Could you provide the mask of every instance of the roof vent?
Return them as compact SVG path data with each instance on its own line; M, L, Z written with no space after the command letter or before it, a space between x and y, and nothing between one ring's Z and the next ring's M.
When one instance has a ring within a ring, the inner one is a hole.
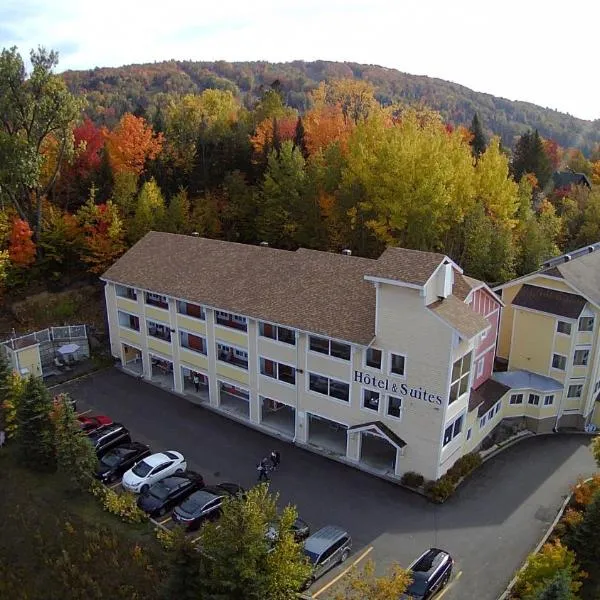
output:
M590 245L587 247L588 253L591 253L595 251L596 249L594 245Z
M572 258L570 254L566 254L564 257L564 262L569 262L571 259Z
M265 241L261 241L259 245L262 247L269 247L269 242Z
M349 256L353 255L351 249L344 249L340 252L344 255Z
M195 237L199 237L200 234L198 234L200 233L195 231L191 233L191 236Z

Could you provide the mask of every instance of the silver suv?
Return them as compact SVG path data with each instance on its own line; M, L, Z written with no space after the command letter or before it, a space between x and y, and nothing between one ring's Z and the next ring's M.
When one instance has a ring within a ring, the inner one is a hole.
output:
M332 525L328 525L319 530L305 540L304 547L304 552L312 564L313 572L305 587L308 588L317 579L338 564L344 562L350 554L352 547L352 541L350 536L344 529Z

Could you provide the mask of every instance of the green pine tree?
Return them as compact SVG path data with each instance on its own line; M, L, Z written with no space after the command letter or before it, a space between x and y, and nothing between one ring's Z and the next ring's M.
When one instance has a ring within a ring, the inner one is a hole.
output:
M299 150L306 161L308 159L309 155L308 149L306 144L305 133L302 117L299 117L296 126L294 138L294 148Z
M598 533L600 530L600 492L596 492L590 504L586 507L583 518L568 541L569 546L573 548L583 569L589 572L596 572L600 555L600 537Z
M472 153L475 158L479 158L485 151L487 147L487 142L477 113L475 113L473 117L469 131L473 135L470 144Z
M0 355L0 430L5 429L6 421L4 414L5 408L5 402L10 399L10 392L11 388L10 384L11 378L11 370L5 357L1 352Z
M537 128L534 132L530 131L522 135L517 142L515 146L512 165L512 172L516 181L520 181L521 177L527 173L533 173L536 177L539 189L544 189L552 175L552 166L549 158L545 151L541 137L540 138Z
M535 593L524 598L524 600L575 600L576 597L571 588L572 582L570 575L566 570L559 570L553 578L548 581Z
M200 596L200 571L201 557L199 551L181 529L177 528L174 534L173 546L170 551L167 577L164 580L161 596L162 600L199 600Z
M54 427L51 417L51 412L53 407L51 395L40 378L30 377L25 384L24 396L17 409L18 428L15 436L18 445L20 462L35 470L46 471L53 471L56 466L56 461Z

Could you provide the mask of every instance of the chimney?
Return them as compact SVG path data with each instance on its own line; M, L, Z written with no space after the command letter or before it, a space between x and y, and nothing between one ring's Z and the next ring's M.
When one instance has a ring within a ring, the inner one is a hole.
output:
M453 269L451 263L444 263L439 270L437 276L437 297L446 298L452 294L454 278Z
M262 247L269 247L269 243L266 241L261 241L259 245Z
M343 249L341 252L343 255L350 256L352 255L352 251L349 249Z

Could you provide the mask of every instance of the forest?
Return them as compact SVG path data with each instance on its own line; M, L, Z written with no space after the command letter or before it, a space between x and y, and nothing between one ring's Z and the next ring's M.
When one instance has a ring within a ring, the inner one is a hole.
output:
M58 54L41 49L32 52L30 73L17 49L3 49L0 59L0 281L4 291L24 290L33 281L59 288L86 277L96 278L117 258L151 229L251 244L265 243L288 251L303 247L336 252L348 247L357 256L376 257L389 245L446 253L464 267L466 273L494 284L536 269L547 257L600 240L600 146L593 146L587 158L579 148L567 147L531 128L518 137L511 152L498 136L486 135L490 125L479 113L468 114L469 126L456 125L422 102L381 102L373 85L366 80L338 78L312 88L302 110L290 102L280 79L263 86L255 101L242 100L236 90L216 80L207 81L207 89L162 92L160 104L122 111L105 90L97 92L112 115L101 117L101 104L87 93L75 93L56 72ZM585 173L584 185L554 185L553 171ZM113 87L124 99L133 81L118 87Z
M478 113L487 136L498 135L505 146L512 148L517 138L531 129L537 129L544 138L551 139L563 147L577 147L588 157L600 140L600 119L592 122L522 101L512 101L488 94L476 92L458 84L424 76L413 75L374 65L323 61L279 63L259 62L200 62L172 60L150 64L132 65L115 68L98 68L87 71L66 71L63 76L70 90L88 100L88 114L95 120L112 127L124 112L143 111L150 115L165 102L165 94L200 93L206 89L219 89L231 92L250 110L260 98L265 89L277 81L285 104L303 113L311 106L311 94L320 84L342 79L350 79L371 83L376 100L385 107L400 102L422 104L440 113L444 121L454 126L470 124L473 114Z

